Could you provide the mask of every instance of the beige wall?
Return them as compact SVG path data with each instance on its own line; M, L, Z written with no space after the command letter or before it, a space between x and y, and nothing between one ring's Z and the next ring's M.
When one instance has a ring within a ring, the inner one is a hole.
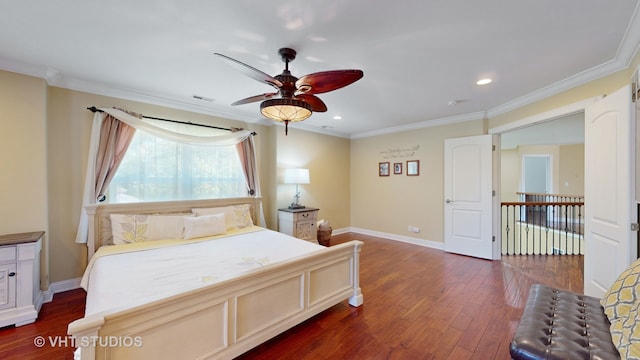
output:
M518 197L516 193L520 191L521 165L521 155L518 148L506 149L501 150L500 159L501 157L501 180L500 184L501 198L501 202L515 202L519 201Z
M558 181L559 183L558 192L564 194L584 196L584 144L576 144L574 145L568 145L560 146L559 151L559 168Z
M293 123L289 128L289 135L285 136L283 127L279 126L273 128L276 146L277 158L275 177L277 203L275 208L271 209L273 214L277 213L277 208L287 207L292 201L295 193L295 185L283 184L282 178L284 169L289 168L308 168L310 173L310 184L300 185L301 197L300 202L305 206L319 208L318 218L329 221L333 229L347 228L351 225L350 210L350 170L351 164L349 155L350 151L350 140L326 135L298 130Z
M0 119L2 127L0 134L0 161L2 172L0 179L0 234L39 231L47 231L47 175L46 140L46 82L41 79L0 71Z
M444 139L483 134L483 121L475 121L421 129L401 133L351 140L351 226L357 228L418 239L439 242L443 242L444 198L443 169L444 165ZM403 175L378 176L378 162L403 162ZM420 176L406 176L406 160L420 160ZM408 226L421 228L419 233L408 232Z
M46 121L46 82L41 79L8 72L0 71L0 124L3 128L0 132L0 167L1 171L0 182L0 234L9 234L38 231L45 231L46 233L41 254L41 282L43 289L48 287L48 258L49 245L47 211L47 192Z
M511 202L520 201L516 193L522 191L521 183L522 165L522 157L526 155L547 155L551 156L552 160L553 193L557 194L574 195L584 195L584 144L571 144L573 145L543 146L523 146L513 149L502 149L501 154L501 202Z

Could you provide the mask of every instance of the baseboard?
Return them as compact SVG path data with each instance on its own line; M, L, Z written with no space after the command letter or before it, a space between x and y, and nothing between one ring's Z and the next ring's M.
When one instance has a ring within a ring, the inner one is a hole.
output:
M51 283L46 291L43 291L41 295L42 299L41 303L47 303L52 301L54 294L62 292L72 290L80 288L81 278L77 278L73 279L65 280L62 281Z
M371 236L379 237L387 239L416 245L440 250L443 250L444 246L443 242L439 242L428 240L410 237L389 233L380 232L361 228L350 227L337 230L333 233L340 234L349 232L353 232Z

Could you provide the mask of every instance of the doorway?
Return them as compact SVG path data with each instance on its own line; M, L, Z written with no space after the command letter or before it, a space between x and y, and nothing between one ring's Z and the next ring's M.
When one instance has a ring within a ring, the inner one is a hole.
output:
M522 191L526 193L531 193L546 194L552 192L551 185L551 155L523 155L522 178Z
M550 194L553 192L552 187L552 168L551 166L552 156L548 154L543 154L539 155L522 155L522 173L521 178L523 195L520 200L526 202L535 202L545 198L540 194ZM547 212L547 207L541 206L525 207L521 207L521 218L528 223L530 219L549 220Z

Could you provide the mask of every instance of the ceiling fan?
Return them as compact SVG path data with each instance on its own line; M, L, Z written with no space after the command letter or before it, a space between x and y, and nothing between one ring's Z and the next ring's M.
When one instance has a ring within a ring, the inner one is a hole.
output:
M327 108L324 102L315 95L332 91L349 85L363 77L363 70L340 70L326 71L309 74L298 78L292 75L288 68L289 62L294 60L296 56L296 51L289 48L281 48L278 52L285 64L285 68L282 73L273 77L259 70L239 61L219 53L214 53L235 69L248 76L258 81L263 82L275 88L276 92L266 93L239 100L231 104L232 106L262 101L260 107L262 115L273 120L285 123L285 134L288 134L288 123L305 120L314 112L326 112Z

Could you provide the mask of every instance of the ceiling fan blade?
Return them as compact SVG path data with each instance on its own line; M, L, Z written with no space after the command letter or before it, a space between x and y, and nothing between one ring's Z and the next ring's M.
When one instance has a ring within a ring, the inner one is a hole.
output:
M269 75L255 68L222 54L218 53L213 54L219 57L225 61L232 67L238 71L258 81L263 82L274 87L274 88L279 89L283 85L280 81Z
M279 94L277 93L266 93L264 94L258 95L239 100L231 104L233 106L245 104L260 101L269 99Z
M303 101L307 103L311 106L313 112L326 112L327 110L326 104L319 98L316 96L309 94L300 94L295 96L295 98Z
M320 94L338 89L348 85L358 80L363 77L363 71L359 70L335 70L310 74L303 76L296 81L296 87L298 92L308 94Z

